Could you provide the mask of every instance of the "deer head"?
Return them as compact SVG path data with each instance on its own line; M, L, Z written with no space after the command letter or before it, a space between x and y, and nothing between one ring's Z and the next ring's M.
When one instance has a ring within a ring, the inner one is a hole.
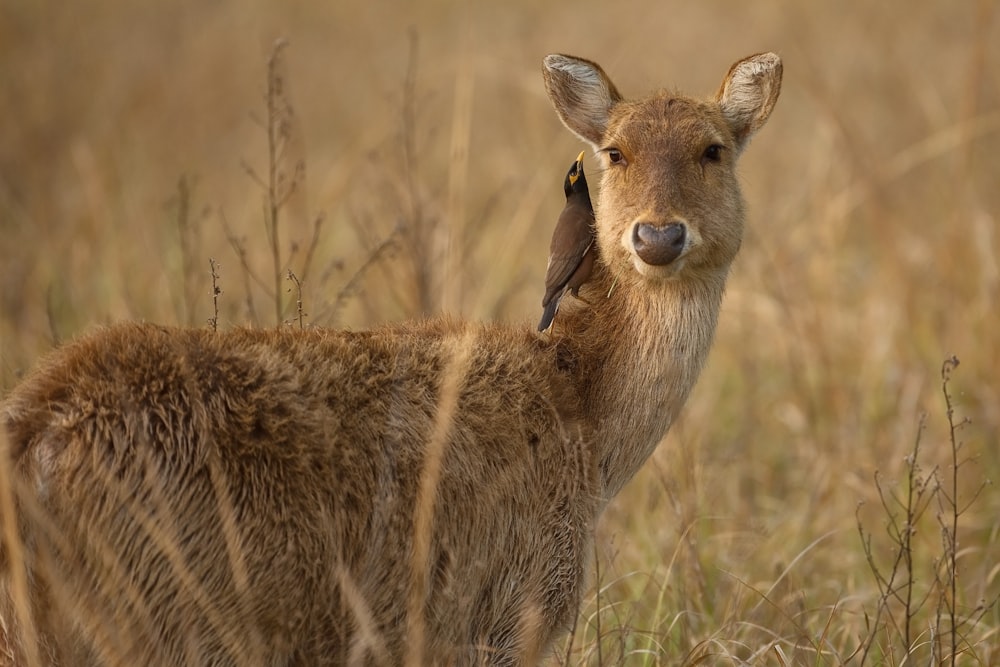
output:
M563 55L546 56L543 71L546 89L563 124L595 150L602 172L596 205L599 248L605 263L617 280L653 285L685 276L724 276L741 243L744 213L734 165L752 136L766 121L780 93L782 66L778 55L767 53L748 57L733 65L713 99L701 100L660 92L639 100L626 100L600 66L585 59Z

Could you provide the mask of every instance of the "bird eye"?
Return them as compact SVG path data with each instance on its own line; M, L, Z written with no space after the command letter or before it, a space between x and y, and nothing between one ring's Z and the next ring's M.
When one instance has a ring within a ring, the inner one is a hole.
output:
M702 158L703 164L705 161L712 162L719 162L722 156L723 146L718 144L712 144L707 147L704 152Z

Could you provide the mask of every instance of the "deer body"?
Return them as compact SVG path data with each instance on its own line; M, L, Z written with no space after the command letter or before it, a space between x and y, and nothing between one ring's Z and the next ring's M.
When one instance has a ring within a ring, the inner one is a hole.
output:
M561 309L558 335L536 335L529 326L490 325L438 319L357 332L235 330L221 333L125 323L91 334L54 352L0 404L35 612L26 619L10 593L14 560L0 551L0 663L22 653L25 628L37 627L42 660L59 664L522 664L538 660L571 625L584 586L593 529L601 510L646 460L683 406L710 348L728 270L742 237L743 210L734 170L735 158L769 114L778 93L781 69L778 57L768 54L737 62L711 102L661 94L635 102L624 101L599 66L581 59L550 55L544 71L549 94L564 124L599 151L605 166L596 208L598 256L591 279Z

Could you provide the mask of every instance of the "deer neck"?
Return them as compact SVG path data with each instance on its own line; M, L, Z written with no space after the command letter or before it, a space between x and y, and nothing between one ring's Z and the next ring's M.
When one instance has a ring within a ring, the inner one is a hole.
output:
M599 262L592 280L581 291L582 300L564 299L572 302L561 317L566 336L560 340L576 361L573 367L574 380L585 407L603 477L605 500L610 500L633 477L666 434L694 386L709 351L717 323L728 267L696 276L667 281L654 285L614 280L609 271Z

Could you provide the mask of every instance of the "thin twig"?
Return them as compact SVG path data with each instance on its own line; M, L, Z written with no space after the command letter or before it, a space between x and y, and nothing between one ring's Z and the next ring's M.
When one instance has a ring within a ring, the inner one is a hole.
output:
M295 274L290 270L288 270L287 275L288 280L294 283L294 287L296 292L296 308L298 324L300 330L304 330L304 317L302 295L302 286L301 282Z
M950 664L954 667L957 657L958 624L956 619L957 609L957 537L960 512L958 493L958 473L959 465L958 454L960 447L957 435L958 429L965 424L964 420L957 425L954 416L954 407L949 387L951 372L961 363L955 355L943 361L941 372L942 383L941 388L946 408L946 417L949 428L949 438L952 461L950 497L945 497L945 502L951 510L946 523L942 522L942 531L948 591L945 603L950 624Z
M212 257L209 259L212 282L213 316L208 321L213 331L218 331L218 320L219 310L218 299L222 292L219 283L219 275L218 271L219 265Z

